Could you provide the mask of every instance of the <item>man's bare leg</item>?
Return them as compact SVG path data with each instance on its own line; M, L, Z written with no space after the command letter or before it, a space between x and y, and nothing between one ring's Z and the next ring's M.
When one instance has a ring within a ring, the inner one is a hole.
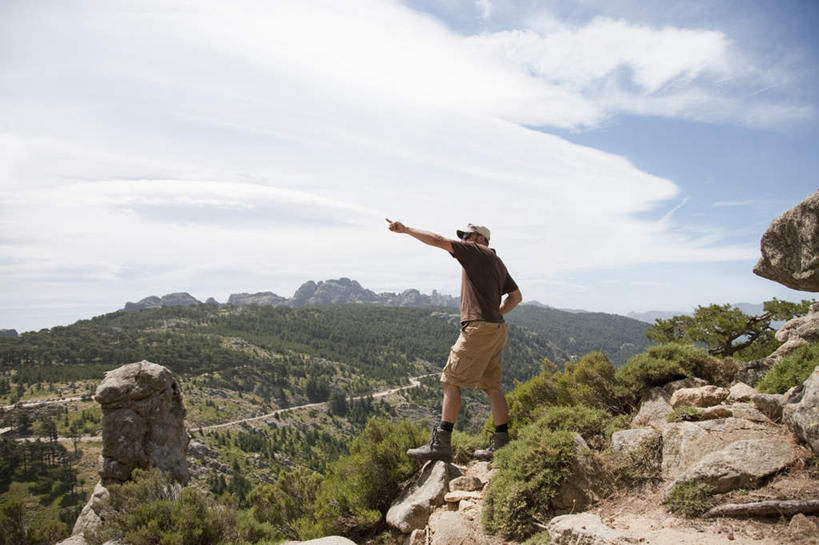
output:
M455 423L461 407L461 394L460 387L446 383L442 383L443 389L442 413L441 420L444 422Z
M493 416L494 423L496 426L506 424L508 417L508 408L506 400L502 390L498 389L487 389L485 391L489 398L491 412Z

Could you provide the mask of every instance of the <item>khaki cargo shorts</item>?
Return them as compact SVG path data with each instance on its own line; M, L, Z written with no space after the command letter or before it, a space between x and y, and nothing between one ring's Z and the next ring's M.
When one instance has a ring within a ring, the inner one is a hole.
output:
M447 363L442 373L440 381L452 385L467 388L495 389L501 386L501 376L502 352L507 339L507 324L481 321L470 321L462 325L460 336L451 349Z

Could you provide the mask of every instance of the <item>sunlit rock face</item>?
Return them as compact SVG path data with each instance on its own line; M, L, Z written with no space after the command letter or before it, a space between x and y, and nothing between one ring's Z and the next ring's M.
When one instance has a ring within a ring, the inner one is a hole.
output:
M777 282L793 289L814 292L819 291L819 191L808 197L802 202L774 220L761 239L761 258L754 268L754 274Z

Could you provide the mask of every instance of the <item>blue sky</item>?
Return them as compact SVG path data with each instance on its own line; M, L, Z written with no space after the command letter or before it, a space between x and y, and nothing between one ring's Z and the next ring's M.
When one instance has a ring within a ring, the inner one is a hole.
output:
M495 246L528 298L555 306L610 312L689 310L699 304L811 298L752 275L762 233L773 219L819 188L819 96L819 44L811 32L819 23L819 8L811 1L640 2L636 1L329 1L6 1L0 8L0 328L39 329L121 308L125 301L179 291L225 301L230 293L270 290L289 297L302 282L347 276L378 292L412 288L458 294L459 266L442 252L388 232L383 217L450 235L466 221L489 225Z

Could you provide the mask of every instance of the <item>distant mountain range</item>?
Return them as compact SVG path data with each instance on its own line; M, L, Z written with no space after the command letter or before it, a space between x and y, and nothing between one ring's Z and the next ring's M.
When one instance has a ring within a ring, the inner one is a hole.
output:
M299 287L291 298L282 297L270 291L253 293L241 293L231 294L225 304L232 306L258 305L263 306L284 306L297 307L336 304L371 304L396 307L420 307L433 306L458 308L459 298L448 295L443 295L434 290L431 295L423 294L415 289L409 289L399 293L376 293L371 290L363 288L357 281L346 278L340 278L317 282L307 281ZM124 311L136 311L146 309L201 304L203 303L185 291L161 296L149 296L135 303L127 302ZM212 297L205 300L206 304L221 304Z
M226 303L220 303L211 296L204 304L239 306L255 305L262 306L282 306L297 307L336 304L370 304L395 307L423 307L432 306L458 308L460 298L441 294L434 290L431 294L423 294L416 289L409 289L399 293L384 292L378 293L362 287L358 281L344 277L316 282L311 280L303 283L289 299L270 291L251 293L239 293L231 294ZM149 296L137 302L126 302L124 311L136 311L144 309L194 305L203 303L185 291L161 296ZM657 319L668 319L674 316L693 314L692 310L652 310L643 312L630 312L624 316L653 325ZM595 313L587 310L552 307L538 301L526 301L525 305L577 314ZM749 315L757 315L763 312L763 304L737 303L733 305Z

